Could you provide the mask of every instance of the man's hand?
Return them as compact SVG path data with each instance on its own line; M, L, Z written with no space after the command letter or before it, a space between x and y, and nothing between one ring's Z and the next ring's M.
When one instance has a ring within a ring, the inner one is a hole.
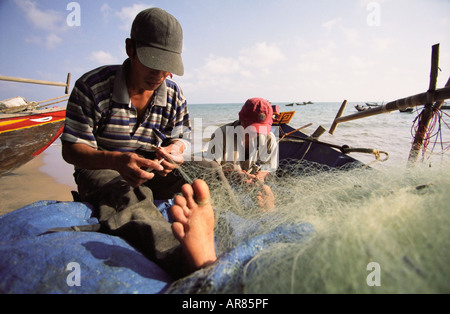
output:
M123 178L132 186L136 187L153 178L156 174L145 171L148 169L158 171L163 171L164 169L158 162L146 159L134 153L110 152L97 150L85 144L76 144L63 142L62 153L64 160L70 164L83 169L95 170L106 169L110 169L118 171Z
M184 162L183 151L184 147L182 143L178 141L166 147L160 147L156 153L158 159L160 160L162 159L161 165L164 169L158 172L160 175L165 176L171 172L179 167Z
M120 174L131 186L136 187L141 185L147 181L153 179L155 175L151 170L160 171L164 171L164 167L160 165L158 161L153 161L142 157L134 153L121 153L116 155L115 154L114 167Z

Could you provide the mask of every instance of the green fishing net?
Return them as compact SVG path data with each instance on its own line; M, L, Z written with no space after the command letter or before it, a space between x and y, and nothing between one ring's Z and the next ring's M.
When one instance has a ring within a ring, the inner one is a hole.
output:
M267 179L266 183L271 189L275 198L275 209L271 211L260 210L256 198L261 189L260 185L251 186L240 184L225 176L221 168L196 162L186 162L182 167L182 172L191 179L202 179L208 183L216 218L215 236L218 255L238 245L241 234L242 239L267 233L284 224L309 223L315 228L307 240L296 243L281 243L261 252L246 264L241 275L242 292L248 293L450 293L450 214L450 170L448 162L434 167L418 166L414 168L403 167L386 169L358 168L336 169L304 161L291 160ZM234 217L243 218L242 230L230 230L226 220Z

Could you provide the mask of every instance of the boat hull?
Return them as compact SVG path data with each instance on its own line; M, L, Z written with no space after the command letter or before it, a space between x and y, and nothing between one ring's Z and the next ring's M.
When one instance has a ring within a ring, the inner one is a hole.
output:
M63 131L65 118L65 109L57 108L45 110L37 110L30 113L24 113L12 115L5 115L0 118L0 176L8 173L30 161L41 153L57 139Z
M361 167L365 165L363 163L347 155L336 149L323 144L313 143L306 141L301 141L301 139L307 139L310 137L300 131L292 132L296 130L287 124L280 125L280 139L285 134L290 134L289 137L298 140L296 141L280 141L279 146L279 157L281 170L283 170L283 166L293 161L300 165L300 161L305 161L310 162L324 166L331 168L354 167Z

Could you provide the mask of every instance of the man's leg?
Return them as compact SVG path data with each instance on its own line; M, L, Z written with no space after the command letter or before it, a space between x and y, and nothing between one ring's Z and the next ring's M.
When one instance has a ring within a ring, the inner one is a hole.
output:
M81 200L91 203L95 208L94 217L98 218L102 226L101 231L105 233L122 237L146 256L154 261L176 278L182 276L182 250L180 244L174 236L171 229L171 224L166 220L153 203L153 195L151 189L145 186L133 188L114 170L81 170L78 174L76 179Z

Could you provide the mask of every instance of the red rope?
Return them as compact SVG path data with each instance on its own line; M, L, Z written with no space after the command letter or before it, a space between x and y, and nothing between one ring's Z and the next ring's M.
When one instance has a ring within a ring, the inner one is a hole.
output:
M424 159L427 152L431 154L437 144L441 144L442 150L444 152L450 149L450 141L442 141L442 127L442 123L450 130L450 125L443 118L450 117L450 115L445 112L441 110L434 110L434 113L429 125L423 138L423 142L422 151L423 157ZM417 121L417 125L414 126L415 133L417 133L421 124L422 117L422 113L420 113L417 118L415 122ZM437 137L431 150L428 147L433 137ZM436 131L436 126L438 128ZM440 137L441 141L439 142Z

